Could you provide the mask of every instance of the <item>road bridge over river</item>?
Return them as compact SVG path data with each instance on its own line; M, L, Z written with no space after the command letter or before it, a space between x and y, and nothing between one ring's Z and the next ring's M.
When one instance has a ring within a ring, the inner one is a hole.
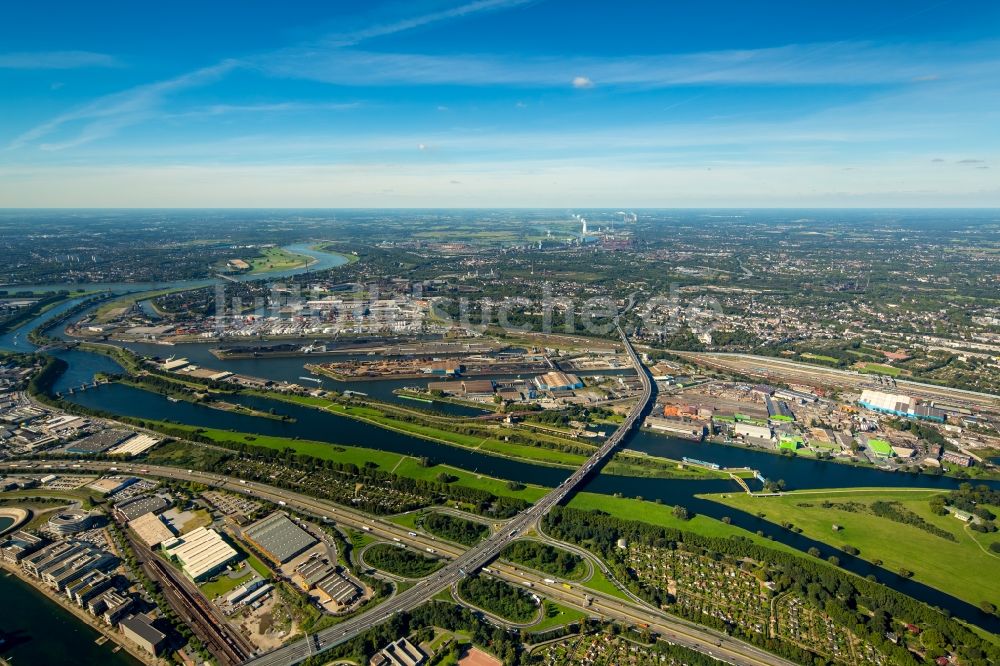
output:
M393 615L414 609L468 575L476 572L496 558L509 543L532 527L553 507L582 485L589 476L611 458L617 448L631 433L642 418L653 398L653 382L620 325L616 321L617 331L638 374L642 385L642 391L638 401L619 428L583 465L557 487L530 507L509 521L502 530L454 559L438 572L369 611L293 643L246 662L253 666L291 666L321 652L351 639L373 626L390 619Z
M245 662L247 666L291 666L349 640L398 613L415 609L440 591L449 587L493 561L510 542L533 526L556 504L562 501L611 457L640 421L653 398L653 383L623 331L619 328L620 335L642 382L642 395L624 422L611 438L569 478L531 507L510 520L492 537L469 550L420 534L414 535L408 529L326 501L254 482L242 481L207 472L150 465L138 470L142 464L109 461L57 460L47 461L42 468L75 472L128 472L197 482L285 505L326 521L327 517L356 529L364 528L380 538L389 538L420 551L432 548L442 557L450 559L449 564L431 576L369 611L293 643ZM627 600L595 590L552 583L543 575L501 561L490 565L492 574L510 582L531 587L539 594L563 604L623 622L646 625L670 642L703 652L740 666L792 666L791 662L776 657L763 650L702 626L668 615L635 599ZM19 461L8 464L12 469L39 467L38 461Z

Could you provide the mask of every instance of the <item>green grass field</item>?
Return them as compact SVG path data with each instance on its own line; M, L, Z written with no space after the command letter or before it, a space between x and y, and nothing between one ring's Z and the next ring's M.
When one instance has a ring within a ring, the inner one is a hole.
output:
M187 290L184 286L179 288L169 288L140 292L123 296L120 298L103 303L96 309L94 317L96 322L101 323L109 321L126 309L130 308L138 302L169 294Z
M631 498L621 498L595 493L582 492L575 495L568 505L571 508L583 510L600 510L619 518L643 522L697 533L708 536L721 537L742 536L773 549L800 554L796 549L706 516L695 515L689 520L683 520L673 516L673 506L666 504L658 504L647 499L642 501Z
M876 374L880 374L895 377L899 376L904 373L900 368L876 363L864 363L860 368L861 372Z
M843 492L794 492L778 497L755 498L744 494L706 495L707 499L753 514L763 513L766 520L779 524L790 523L802 530L803 535L838 548L846 544L859 549L861 557L869 561L881 560L885 569L895 573L903 568L913 571L916 580L975 604L985 601L1000 603L1000 556L988 552L988 543L1000 539L994 535L971 535L961 522L951 516L938 516L929 511L928 500L941 491L928 490L906 491L895 489L852 490ZM930 523L953 534L957 540L953 542L916 527L870 514L820 506L826 500L833 502L855 502L869 504L877 500L898 502ZM833 524L841 526L841 530L833 531Z
M829 356L817 354L809 353L802 353L801 356L802 358L815 360L822 361L830 363L837 363L838 359Z
M624 593L605 576L605 574L595 567L595 571L592 577L581 585L592 590L625 600L629 600L629 597Z
M585 612L569 608L553 602L546 600L543 603L543 610L541 619L527 630L533 632L543 632L553 628L576 622L587 616Z
M533 502L545 494L544 487L530 485L520 490L510 490L506 481L441 464L423 468L418 459L395 453L307 440L299 440L272 436L254 435L218 429L209 429L181 424L146 421L146 426L152 429L165 428L197 433L213 442L228 442L243 443L280 450L289 449L321 459L350 463L362 466L367 462L374 462L380 469L391 471L402 476L430 481L437 481L437 476L443 471L457 478L454 484L485 490L499 496L517 497Z
M293 269L306 265L313 259L305 255L296 254L279 247L264 248L260 255L248 261L251 267L249 273L254 274Z

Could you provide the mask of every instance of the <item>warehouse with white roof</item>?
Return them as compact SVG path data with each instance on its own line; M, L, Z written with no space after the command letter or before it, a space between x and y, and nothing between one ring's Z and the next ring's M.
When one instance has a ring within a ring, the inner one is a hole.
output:
M177 538L163 543L163 548L167 555L177 559L186 575L196 582L205 579L224 567L238 556L237 551L231 546L215 531L206 527L200 527Z

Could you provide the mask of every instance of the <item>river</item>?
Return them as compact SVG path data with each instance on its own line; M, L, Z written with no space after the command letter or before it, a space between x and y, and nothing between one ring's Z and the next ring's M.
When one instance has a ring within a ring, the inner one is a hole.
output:
M305 407L253 396L235 396L233 400L265 411L272 408L297 420L293 423L220 411L192 403L168 401L161 395L114 383L74 394L70 399L79 404L121 415L150 419L166 419L196 425L266 435L276 435L371 448L410 455L426 455L434 461L499 478L553 487L569 475L566 469L516 461L417 438ZM913 580L904 579L847 554L770 524L756 517L695 497L699 493L740 491L736 483L725 479L687 480L625 477L602 473L591 479L585 491L657 500L669 505L681 504L698 513L716 518L730 516L733 524L753 532L761 530L777 540L804 551L815 546L825 555L837 554L843 567L861 575L873 574L891 587L995 632L1000 632L1000 619L985 617L976 607ZM957 488L960 482L954 478L892 473L801 458L791 458L745 448L696 442L639 432L625 446L641 452L678 459L684 456L715 462L726 467L750 467L761 471L768 478L785 480L791 488L900 487ZM208 366L280 380L295 381L303 373L304 358L279 358L219 360L207 353L208 345L165 347L154 345L127 345L142 353L163 353L164 349ZM105 356L74 350L57 352L70 366L54 387L57 392L89 382L96 372L114 372L120 369L115 362ZM416 380L393 380L340 383L324 379L324 386L341 390L349 388L387 399L395 399L391 390ZM53 310L24 328L29 331L36 325L60 314Z
M67 290L104 291L118 293L144 291L185 287L191 289L218 283L221 279L214 278L152 282L121 282L61 284L57 283L22 285L9 285L1 287L13 293L19 291L32 291L37 292ZM230 278L239 281L266 280L278 280L298 275L307 272L314 272L328 269L343 265L349 261L348 257L338 254L318 251L311 248L314 243L297 243L284 246L284 249L294 253L311 257L313 261L308 266L264 273L234 275Z

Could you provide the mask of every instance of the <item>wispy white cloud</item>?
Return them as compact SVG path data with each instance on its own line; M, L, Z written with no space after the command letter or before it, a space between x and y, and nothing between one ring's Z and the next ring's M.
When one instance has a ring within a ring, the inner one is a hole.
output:
M144 85L103 97L75 110L65 113L32 128L18 136L8 145L8 149L16 149L31 144L68 126L84 123L75 136L39 145L43 150L56 151L79 146L112 135L121 129L147 120L157 114L168 97L173 93L215 82L233 70L246 64L237 59L227 59L217 64L180 75L171 79ZM506 9L526 4L534 0L474 0L451 8L387 23L372 25L355 32L329 36L323 40L324 49L329 50L358 44L364 41L446 21L458 19L484 12ZM110 56L86 52L69 51L65 52L0 54L0 67L37 68L57 68L92 66L110 66L116 63ZM267 112L305 110L294 103L265 105L218 105L202 110L203 114L216 115L239 112ZM329 110L343 110L351 105L332 104L325 106Z
M120 66L119 60L110 55L86 51L50 51L48 52L32 52L0 53L0 69L67 69Z
M56 134L68 126L77 128L76 133L69 137L41 144L41 149L56 151L78 146L109 136L119 130L146 120L158 111L162 103L170 94L216 81L238 66L237 61L227 60L215 65L190 72L174 78L154 83L142 85L117 93L105 96L81 107L55 117L19 135L9 144L8 149L16 149Z
M410 30L446 21L463 18L479 13L507 9L528 3L534 0L476 0L458 6L413 17L368 26L353 32L330 35L322 40L324 46L338 48L356 45L361 42Z
M858 85L923 83L932 84L940 79L1000 77L1000 42L982 42L959 47L942 44L874 45L865 42L811 43L770 48L624 57L524 57L481 55L437 55L377 52L338 48L328 49L313 47L283 49L250 59L260 70L276 76L317 80L340 85L431 85L555 87L599 81L601 85L647 87L726 85Z
M572 87L579 89L583 89L592 88L594 85L593 81L589 78L584 76L575 76L572 81Z
M219 116L233 114L254 114L287 113L322 111L344 111L356 109L363 105L359 102L331 103L317 102L277 102L275 103L245 104L216 104L177 113L170 115L174 117Z

